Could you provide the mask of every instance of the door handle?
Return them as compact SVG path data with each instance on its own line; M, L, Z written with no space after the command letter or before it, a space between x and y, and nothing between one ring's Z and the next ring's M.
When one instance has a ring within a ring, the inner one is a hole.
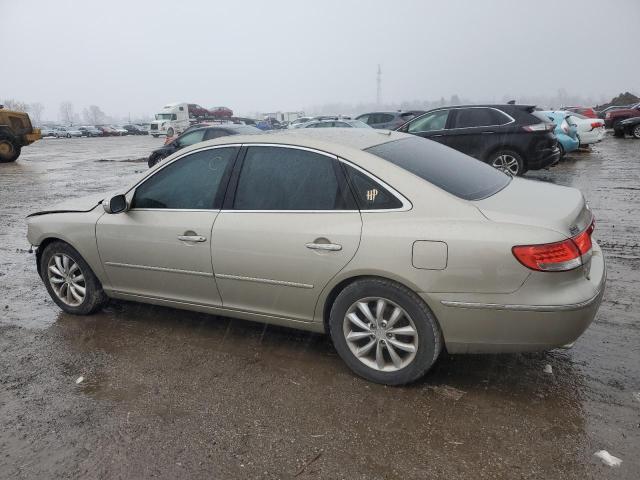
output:
M177 237L179 241L188 242L204 242L206 241L206 237L198 235L181 235Z
M307 243L305 244L306 248L314 250L331 251L338 251L342 250L342 246L338 244L326 243L315 243L311 242L313 243Z

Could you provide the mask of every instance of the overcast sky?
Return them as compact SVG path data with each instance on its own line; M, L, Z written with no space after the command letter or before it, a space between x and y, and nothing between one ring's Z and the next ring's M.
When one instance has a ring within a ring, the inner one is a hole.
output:
M45 119L57 119L59 102L70 99L78 112L93 103L110 115L152 114L167 102L178 101L198 103L206 107L225 105L241 113L297 110L306 106L337 102L355 103L376 101L376 64L382 64L382 97L385 102L458 96L468 99L501 100L506 96L555 94L561 87L573 94L598 97L629 90L640 94L640 57L637 52L640 27L640 1L556 1L462 1L340 0L304 1L120 1L22 1L0 0L0 44L3 48L0 78L0 99L12 98L28 102L43 102Z

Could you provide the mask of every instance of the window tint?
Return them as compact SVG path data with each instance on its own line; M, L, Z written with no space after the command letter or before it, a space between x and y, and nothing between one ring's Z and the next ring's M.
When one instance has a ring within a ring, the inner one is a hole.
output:
M466 200L479 200L493 195L509 184L511 177L484 163L438 143L418 137L414 137L394 141L371 147L367 151L401 167L440 188L454 195Z
M445 128L449 112L448 110L440 110L423 116L411 122L408 127L408 133L414 133L432 131L441 130Z
M203 130L199 130L190 132L180 137L177 142L180 147L184 147L189 146L202 141L205 131Z
M216 128L214 129L207 129L204 138L206 140L218 138L230 135L230 133L226 131L221 129Z
M219 208L215 201L224 173L234 159L238 148L219 148L194 153L174 162L156 173L137 188L132 203L132 208L179 209L208 209Z
M274 147L250 147L247 151L241 171L235 196L234 208L241 210L329 210L346 208L345 189L340 187L334 168L334 160L326 156L298 149Z
M401 201L394 196L387 190L370 177L362 172L348 165L343 163L343 166L348 176L351 188L356 198L356 202L361 210L383 209L392 209L402 207Z
M394 115L390 114L382 113L375 113L377 114L373 114L371 119L370 119L368 123L371 124L377 124L390 122L394 119Z
M454 128L466 128L486 126L499 125L507 123L508 118L503 115L500 116L498 112L492 109L486 108L469 108L467 109L457 109Z

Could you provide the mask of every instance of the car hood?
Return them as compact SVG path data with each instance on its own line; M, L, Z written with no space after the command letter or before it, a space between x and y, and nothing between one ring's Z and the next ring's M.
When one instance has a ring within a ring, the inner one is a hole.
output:
M107 193L97 194L95 193L90 195L66 200L40 211L32 213L28 217L54 213L83 212L87 212L92 210L101 203L102 199L109 198L113 193Z
M577 189L539 181L518 178L514 178L507 187L492 196L472 203L490 220L497 222L537 226L558 232L570 238L588 227L593 218L582 193Z

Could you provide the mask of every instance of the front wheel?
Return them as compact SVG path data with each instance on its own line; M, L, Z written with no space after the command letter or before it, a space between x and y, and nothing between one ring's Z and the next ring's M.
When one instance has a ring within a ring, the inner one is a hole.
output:
M493 153L489 159L489 164L495 168L513 176L518 176L523 174L525 170L522 157L516 152L509 150L502 150Z
M104 292L99 281L89 266L77 251L67 243L56 241L45 247L40 259L40 272L48 292L56 304L65 312L78 315L86 315L96 312L108 302L108 298Z
M632 131L632 136L636 139L640 139L640 124L639 124L635 126Z
M21 147L13 142L7 138L0 138L0 163L7 163L15 161L19 156L21 151Z
M173 137L175 132L173 128L171 126L167 131L167 137Z
M390 385L402 385L416 380L424 375L436 361L442 349L442 335L437 321L427 306L414 292L399 284L385 279L370 278L357 281L346 287L337 297L331 309L329 323L330 334L336 350L345 363L357 374L368 380L378 383Z

